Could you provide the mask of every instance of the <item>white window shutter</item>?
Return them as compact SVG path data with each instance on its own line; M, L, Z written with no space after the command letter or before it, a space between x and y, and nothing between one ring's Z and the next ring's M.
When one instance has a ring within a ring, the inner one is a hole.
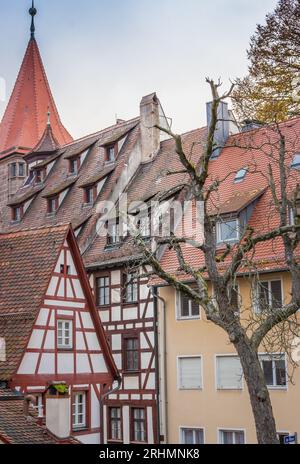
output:
M217 380L217 389L242 389L242 367L239 358L236 356L218 356L216 360Z
M201 357L183 357L179 359L179 387L183 389L198 389L202 388Z

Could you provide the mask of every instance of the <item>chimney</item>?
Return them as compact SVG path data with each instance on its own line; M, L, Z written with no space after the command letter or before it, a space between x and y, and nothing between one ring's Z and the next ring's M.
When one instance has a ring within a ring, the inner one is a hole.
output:
M69 438L70 434L70 398L69 391L68 387L65 382L53 382L49 387L46 394L46 427L52 434L61 439Z
M225 144L229 136L230 120L230 116L228 108L228 103L221 101L218 107L218 119L215 132L214 140L215 144L219 147L223 147ZM207 113L207 127L209 127L211 122L212 110L212 102L208 102L206 105ZM222 148L218 148L213 151L212 159L217 158L220 154Z
M160 148L160 130L153 126L160 124L160 104L155 92L151 94L143 97L140 104L140 113L141 135L142 164L148 162L152 160L158 152Z
M31 405L35 406L36 402L36 398L32 395L28 395L24 397L23 404L23 412L26 417L28 417L30 416L29 412L30 406Z

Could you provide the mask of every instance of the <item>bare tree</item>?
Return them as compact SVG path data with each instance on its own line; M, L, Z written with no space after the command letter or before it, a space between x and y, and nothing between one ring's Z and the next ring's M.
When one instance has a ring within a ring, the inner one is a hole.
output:
M222 95L218 94L221 83L208 79L212 94L212 111L211 120L203 153L197 166L190 161L189 154L184 151L182 138L170 130L159 128L174 139L177 154L182 165L182 172L186 172L189 180L185 195L194 201L203 205L203 241L198 242L192 237L176 235L175 231L166 237L152 236L151 246L144 239L139 229L135 227L134 240L143 252L143 258L134 265L144 267L145 275L155 274L175 289L181 292L204 308L207 320L215 324L226 332L240 359L248 389L256 428L258 444L278 443L276 428L269 392L265 380L258 354L259 348L263 345L272 348L281 344L287 349L298 329L296 313L300 305L300 270L296 251L300 240L299 209L299 185L294 183L290 188L288 171L291 167L287 160L291 150L285 134L280 125L276 124L268 127L269 138L259 145L252 146L251 134L236 137L233 146L244 148L249 155L248 169L256 170L255 160L251 160L251 149L264 151L269 159L263 174L267 178L268 188L272 193L272 220L269 221L267 230L257 231L246 225L237 243L226 245L226 249L221 254L216 245L215 228L218 216L212 213L214 201L219 202L218 193L222 179L212 180L209 176L209 164L216 147L215 136L218 120L218 108L222 101L230 97L232 89ZM263 243L268 243L282 239L284 251L286 269L290 276L292 285L289 301L270 307L266 304L263 311L256 315L251 307L247 314L239 309L239 303L236 297L236 282L238 275L246 274L254 283L260 270L256 265L255 256L256 248ZM160 258L163 250L167 247L176 253L179 270L187 276L186 281L178 278L162 266ZM187 244L202 253L204 262L197 267L191 265L184 253L184 248ZM213 297L208 290L207 276L214 290ZM296 220L290 221L290 210ZM276 177L274 173L274 163L277 163ZM184 283L193 280L194 285Z

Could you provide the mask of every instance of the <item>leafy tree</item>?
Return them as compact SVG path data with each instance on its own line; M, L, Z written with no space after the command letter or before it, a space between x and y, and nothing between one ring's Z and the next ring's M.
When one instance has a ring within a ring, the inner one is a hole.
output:
M240 120L247 119L255 119L264 122L282 121L300 113L300 99L299 95L300 85L300 0L280 0L274 11L266 16L266 25L258 25L255 33L250 40L250 48L247 53L250 61L249 74L243 79L238 79L236 88L233 95L235 102L235 110Z

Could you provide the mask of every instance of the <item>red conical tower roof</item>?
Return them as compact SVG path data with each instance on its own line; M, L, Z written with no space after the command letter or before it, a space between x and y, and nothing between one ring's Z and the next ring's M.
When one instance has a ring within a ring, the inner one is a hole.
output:
M40 140L44 132L47 121L47 111L51 111L51 124L54 137L61 146L72 141L72 138L62 124L52 95L39 51L37 43L32 33L18 77L0 126L0 157L17 150L27 153L33 149Z

